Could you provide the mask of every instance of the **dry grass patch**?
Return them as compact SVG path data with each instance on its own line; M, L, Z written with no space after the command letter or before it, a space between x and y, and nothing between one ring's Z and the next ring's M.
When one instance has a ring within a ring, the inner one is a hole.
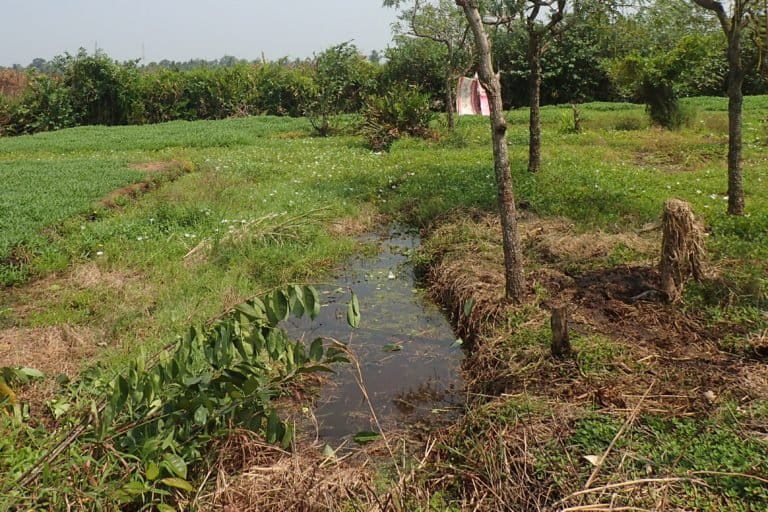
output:
M377 212L374 206L370 204L366 204L361 206L358 212L355 216L337 219L330 223L328 227L329 232L334 235L347 236L358 236L370 232L377 227L385 224L387 220L385 216Z
M669 172L676 172L695 171L708 164L725 158L722 146L722 140L712 140L710 136L704 137L697 143L691 143L690 139L681 134L658 128L653 128L640 134L640 146L634 153L632 162L635 166L657 169Z
M531 256L545 255L547 259L529 264L529 292L522 307L504 301L504 280L500 231L497 220L488 217L446 224L434 231L425 245L426 256L432 258L428 276L432 295L448 307L461 333L474 341L464 364L469 391L489 395L531 392L557 400L621 411L655 379L659 381L655 395L644 403L649 411L681 415L705 413L711 405L702 394L711 390L717 397L750 400L761 396L740 390L742 360L717 349L720 334L694 313L664 303L660 292L660 276L651 258L653 247L659 247L657 233L647 236L598 232L574 233L572 225L560 219L524 219L521 223L521 237ZM568 307L576 357L562 361L551 358L550 347L549 310L563 306ZM619 246L628 247L645 259L640 263L614 265L606 256ZM572 264L577 258L598 263L574 270Z
M11 308L17 318L23 320L33 315L47 312L53 304L61 305L72 293L93 291L100 295L111 292L119 293L127 299L130 295L144 295L142 286L136 286L142 278L141 274L111 269L106 270L94 262L87 262L74 268L67 273L50 275L17 288L8 290L7 303Z
M245 431L236 431L221 443L217 463L214 469L215 483L214 490L200 500L201 510L239 512L277 510L295 512L327 512L343 510L352 503L358 505L351 510L372 510L375 504L372 488L374 480L373 470L362 463L359 456L324 456L322 446L314 445L297 446L292 453L260 441L255 434Z

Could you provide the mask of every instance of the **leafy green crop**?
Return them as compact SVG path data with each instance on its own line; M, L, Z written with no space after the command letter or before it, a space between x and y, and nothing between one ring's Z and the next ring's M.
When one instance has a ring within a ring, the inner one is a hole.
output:
M315 318L320 309L320 298L313 287L293 285L247 301L210 325L190 329L175 343L151 360L140 352L116 378L102 372L86 382L88 392L73 395L72 410L83 410L80 418L68 418L72 426L65 443L74 444L100 467L110 467L109 471L100 475L101 485L113 490L104 494L115 505L174 502L173 495L195 491L189 478L204 458L209 441L231 428L245 428L262 434L267 441L288 448L293 441L293 427L278 417L273 401L304 373L332 372L331 365L348 361L342 346L326 346L321 338L308 345L289 339L279 324L291 316ZM54 447L45 453L37 464L9 472L15 483L7 480L5 492L26 506L52 505L71 490L62 485L49 497L35 491L60 477L55 461L57 453ZM85 479L75 485L79 492L87 492L91 484ZM95 508L105 503L84 503L85 508ZM24 376L31 371L20 370Z

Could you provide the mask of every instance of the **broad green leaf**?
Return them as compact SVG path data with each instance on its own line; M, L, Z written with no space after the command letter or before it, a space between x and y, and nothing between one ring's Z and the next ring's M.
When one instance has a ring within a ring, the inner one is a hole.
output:
M294 434L293 427L290 425L284 425L284 432L281 441L280 446L284 449L288 449L292 443Z
M245 314L248 318L253 319L261 318L262 317L252 304L246 302L238 305L234 309Z
M289 309L288 299L282 290L277 290L271 293L267 302L267 314L272 325L275 326L280 322L288 319Z
M240 335L234 337L234 344L238 352L242 358L246 361L250 359L250 356L248 348L250 348L250 344L246 349L245 343L244 345L243 341Z
M321 307L320 300L317 290L313 287L309 286L304 286L304 295L305 309L309 314L311 319L315 319L320 312Z
M280 421L277 415L276 411L272 410L268 418L266 433L267 441L272 444L276 442L280 434L279 429L280 425Z
M351 328L356 328L359 326L360 320L360 316L359 303L356 294L353 292L351 292L351 299L348 305L347 317L347 321Z
M469 317L473 309L475 304L475 301L472 297L464 302L463 311L465 317Z
M145 473L146 479L152 481L157 479L160 473L160 469L158 465L154 462L150 462L147 466Z
M169 453L163 454L164 465L168 468L171 473L185 480L187 476L187 465L185 461L179 456L175 454Z
M323 355L323 342L322 338L316 338L312 343L310 347L309 354L310 360L314 361L318 361L322 359Z
M149 491L149 487L145 483L138 481L130 481L124 485L121 489L124 492L130 495L135 496L143 494Z
M201 405L196 409L194 415L194 419L197 424L202 426L206 424L208 419L208 415L209 411L205 406Z
M368 443L379 440L382 437L380 433L369 431L361 431L354 435L353 438L354 441L360 444Z
M177 488L186 491L191 492L195 491L194 487L187 481L181 478L165 478L158 481L167 486Z
M30 379L41 379L45 377L44 373L36 369L32 368L25 367L17 370L18 373Z
M303 287L296 285L291 285L289 288L290 305L291 311L296 318L301 318L304 314L306 307L304 296Z

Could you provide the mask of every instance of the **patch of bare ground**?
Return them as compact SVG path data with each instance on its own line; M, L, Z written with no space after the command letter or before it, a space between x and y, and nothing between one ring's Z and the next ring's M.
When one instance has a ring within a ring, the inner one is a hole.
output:
M454 323L460 334L470 339L483 333L486 328L494 326L510 309L504 298L504 280L503 261L500 250L500 226L497 217L481 216L475 218L445 225L436 229L424 246L434 259L428 271L429 290L436 300L448 307ZM533 273L530 297L535 298L537 285L543 286L556 297L579 291L575 279L560 269L571 264L599 264L609 259L617 250L626 249L640 256L650 256L654 247L659 244L657 234L591 232L575 234L573 225L562 219L544 219L530 217L520 220L521 239L529 262L542 263Z
M148 174L139 182L125 186L111 192L106 196L97 202L98 205L106 208L117 208L124 201L128 199L134 199L166 182L174 180L186 173L191 172L192 168L192 164L188 162L184 162L176 160L169 161L157 161L132 164L131 168Z
M29 367L37 369L44 373L47 378L16 390L19 399L36 409L41 408L43 403L55 393L55 377L62 374L72 378L79 372L82 361L91 357L99 350L99 343L103 340L98 332L91 328L66 325L32 328L12 328L0 330L0 367ZM42 417L42 414L34 414L35 417Z

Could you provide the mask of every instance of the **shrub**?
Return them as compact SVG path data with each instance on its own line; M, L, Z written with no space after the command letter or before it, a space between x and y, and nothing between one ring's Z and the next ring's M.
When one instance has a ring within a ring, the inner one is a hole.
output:
M393 142L403 135L425 137L430 135L429 123L433 119L434 115L430 108L430 96L417 89L402 85L396 85L383 95L378 95L369 97L363 111L364 120L360 130L370 147L376 151L389 150Z
M256 109L259 113L271 115L287 115L293 117L301 116L304 108L313 92L314 82L311 69L306 66L294 66L290 67L282 63L268 63L260 66L254 71L254 98Z
M90 56L82 47L76 55L65 54L54 59L54 66L62 75L62 83L68 87L73 111L80 124L97 124L114 125L127 124L136 96L138 72L134 62L119 64L100 51Z
M635 117L626 116L618 117L613 125L613 129L619 131L634 131L639 130L643 128L643 124L642 120Z
M45 75L36 73L31 77L29 87L18 103L6 106L7 128L2 131L11 134L21 134L55 130L77 125L78 117L73 109L70 89L63 84L61 80Z
M5 95L0 94L0 137L11 134L10 132L13 108L9 99L4 96Z
M339 114L359 111L363 103L363 98L373 89L374 81L374 68L359 53L356 47L349 43L342 43L323 52L315 61L315 85L304 109L305 113L318 134L325 137L339 129L333 124L335 116Z
M685 36L672 50L648 56L633 54L621 59L614 60L609 65L609 72L625 96L635 97L646 104L652 122L669 129L678 129L692 119L694 111L681 107L679 98L692 90L691 79L694 74L697 87L701 88L705 82L718 83L722 78L712 70L712 44L709 38L702 36Z

